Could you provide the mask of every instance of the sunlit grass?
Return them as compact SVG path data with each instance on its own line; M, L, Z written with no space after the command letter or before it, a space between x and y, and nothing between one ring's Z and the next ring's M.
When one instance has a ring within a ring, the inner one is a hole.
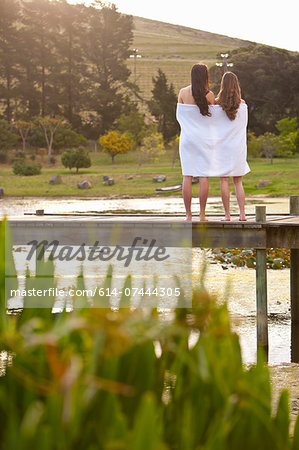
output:
M56 166L50 166L44 161L41 175L27 177L14 175L10 165L0 165L0 185L4 190L5 196L96 196L103 197L111 195L118 196L122 195L135 196L151 196L160 195L155 192L156 187L177 185L183 183L179 159L172 168L172 153L170 149L158 162L144 165L136 172L138 164L138 156L136 152L116 156L114 165L109 155L99 152L91 152L92 166L88 169L80 169L79 174L68 170L60 164L60 159L58 155ZM286 196L299 193L298 177L299 173L299 158L275 159L272 166L267 160L259 158L249 160L251 172L243 178L244 187L247 195L263 194L277 196ZM219 178L210 178L210 195L220 195L220 190ZM88 179L92 185L92 189L77 189L77 183L84 179ZM61 174L63 183L56 185L49 185L49 179L56 174ZM158 174L164 174L168 177L165 183L153 183L152 178ZM115 184L111 186L103 185L103 175L108 175L114 178ZM270 180L274 183L264 188L255 188L259 180ZM199 188L198 184L193 184L193 196L197 196ZM231 182L231 192L233 192L233 186ZM181 196L179 192L174 195Z

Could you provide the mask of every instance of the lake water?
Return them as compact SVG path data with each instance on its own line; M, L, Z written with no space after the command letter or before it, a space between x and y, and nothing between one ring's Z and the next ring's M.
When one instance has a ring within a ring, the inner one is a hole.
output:
M6 197L0 198L0 216L4 214L12 216L22 215L25 213L34 213L38 209L44 209L45 213L107 213L111 212L119 213L123 212L132 213L136 212L143 213L149 213L184 214L184 205L181 197L169 197L133 198L53 198L41 197L11 198ZM289 213L289 202L288 198L274 198L254 197L246 200L246 213L250 214L254 214L255 204L266 205L268 213ZM219 197L209 197L207 205L207 213L223 213L221 200ZM236 214L238 210L237 204L235 196L231 197L231 212ZM193 215L199 214L199 206L198 199L193 199Z
M214 294L221 301L227 301L231 317L232 329L237 332L240 338L243 360L247 365L256 361L255 270L246 268L235 268L229 267L225 271L219 263L213 263L209 251L203 251L199 249L193 249L192 258L193 288L198 285L204 261L208 261L205 279L205 285L208 291ZM290 390L292 418L294 419L299 407L299 365L291 362L290 284L290 273L289 269L267 271L268 283L269 341L269 361L274 389L274 403L277 399L280 390L286 387ZM128 198L54 198L6 198L0 199L0 215L17 216L27 213L33 213L38 209L44 209L45 213L151 213L184 214L184 207L182 198L177 196L134 199ZM246 214L254 214L256 204L265 205L268 213L289 213L289 202L288 198L253 197L246 200ZM207 214L222 214L223 210L220 197L209 197L207 207ZM236 199L232 195L231 202L231 212L237 214L238 210ZM199 211L198 199L193 199L193 215L197 215Z

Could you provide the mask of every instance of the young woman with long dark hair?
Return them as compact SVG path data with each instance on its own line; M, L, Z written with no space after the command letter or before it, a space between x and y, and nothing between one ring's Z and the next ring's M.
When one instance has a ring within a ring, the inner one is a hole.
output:
M235 120L240 104L246 102L241 99L241 90L237 76L231 72L226 72L223 76L221 82L220 90L216 99L216 104L220 105L230 120ZM240 221L246 221L245 210L245 195L242 182L242 176L234 176L233 181L240 212ZM225 221L230 221L230 204L229 181L229 177L220 177L221 189L221 195L225 213Z
M180 90L178 98L178 103L197 105L200 111L203 116L210 116L209 105L215 104L215 98L213 92L210 91L209 84L209 75L207 65L198 63L193 66L191 72L191 85L185 87ZM191 208L192 194L192 176L183 176L183 195L186 212L186 220L188 221L192 220ZM200 221L206 221L205 211L209 187L208 177L200 177L199 199L200 201Z

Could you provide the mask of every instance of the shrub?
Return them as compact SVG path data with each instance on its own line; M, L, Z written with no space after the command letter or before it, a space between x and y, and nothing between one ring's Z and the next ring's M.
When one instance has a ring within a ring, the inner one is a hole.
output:
M34 175L39 175L41 172L41 164L37 163L27 163L22 159L17 159L13 165L13 170L14 174L19 175L29 176Z
M153 161L155 162L165 153L165 149L163 139L163 134L155 132L145 137L139 151L138 168L140 168L142 164Z
M1 164L5 164L7 161L7 156L6 152L2 151L0 151L0 162Z
M25 158L25 153L19 150L18 149L15 153L14 160L22 159L23 161Z
M12 132L10 124L5 120L4 119L0 119L0 150L5 150L13 148L17 143L19 140L18 136Z
M78 173L79 168L87 168L91 166L91 162L89 154L87 152L84 147L78 147L80 148L75 148L68 150L62 154L61 161L64 166L65 167L70 169L71 170L72 168L76 168L76 173Z

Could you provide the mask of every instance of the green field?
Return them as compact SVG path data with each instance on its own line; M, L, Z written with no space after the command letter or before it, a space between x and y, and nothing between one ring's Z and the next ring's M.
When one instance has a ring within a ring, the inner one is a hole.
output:
M150 99L152 86L152 77L157 74L157 69L160 68L165 72L169 81L173 83L176 91L190 82L190 70L193 64L200 61L205 63L209 66L214 65L217 60L216 58L218 53L228 51L241 46L247 45L251 42L238 39L194 29L138 17L134 17L134 37L133 48L137 48L139 54L143 57L136 60L136 81L141 91L142 97L146 100ZM131 81L133 81L133 59L128 59L128 66L132 72Z
M92 165L89 169L80 169L79 174L70 171L62 166L58 160L56 166L49 166L44 161L41 175L29 176L14 175L11 165L0 165L0 185L4 190L5 196L101 196L129 196L136 197L140 196L171 195L181 196L181 192L166 194L156 194L155 189L159 187L180 184L182 180L180 162L177 160L173 169L171 161L171 153L169 149L164 156L156 163L146 164L136 173L138 156L136 152L131 152L125 155L118 155L115 159L115 163L111 165L111 158L103 153L91 153ZM275 159L272 166L266 159L253 159L248 161L252 171L244 177L244 184L246 195L264 194L274 196L287 196L293 194L299 194L299 158L290 158L286 159ZM219 195L220 191L218 178L210 178L210 195ZM88 178L92 185L92 189L77 189L77 182ZM63 183L56 185L49 185L49 179L56 174L61 174ZM103 177L104 173L114 178L115 184L111 186L103 185ZM164 174L168 177L164 183L153 183L152 178L158 174ZM272 180L273 184L263 188L256 188L258 180ZM193 193L196 197L198 190L198 184L194 184ZM127 179L130 175L134 179ZM233 191L233 184L230 189Z

